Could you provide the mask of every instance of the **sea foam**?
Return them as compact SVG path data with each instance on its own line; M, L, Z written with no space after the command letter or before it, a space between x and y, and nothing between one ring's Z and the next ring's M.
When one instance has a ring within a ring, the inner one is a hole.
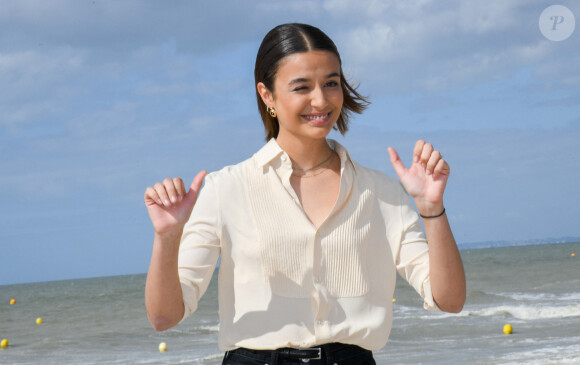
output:
M552 319L563 318L580 317L580 304L565 306L526 306L528 305L516 306L504 305L500 306L485 308L477 310L468 310L461 313L460 316L483 316L481 317L507 315L519 319L527 320L544 319Z

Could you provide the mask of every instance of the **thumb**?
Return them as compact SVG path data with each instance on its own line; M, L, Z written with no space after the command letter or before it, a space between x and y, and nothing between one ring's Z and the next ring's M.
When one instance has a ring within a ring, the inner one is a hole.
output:
M204 179L207 174L207 171L203 170L202 169L195 177L190 187L190 189L186 196L187 199L192 199L195 204L195 200L196 201L198 194L201 189L202 184Z
M399 177L401 179L404 174L405 174L407 170L404 165L400 159L398 154L394 148L390 147L388 147L388 151L390 156L390 161L395 171Z

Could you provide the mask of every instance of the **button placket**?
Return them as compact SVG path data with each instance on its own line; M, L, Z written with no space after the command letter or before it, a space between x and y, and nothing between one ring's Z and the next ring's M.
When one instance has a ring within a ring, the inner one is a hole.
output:
M296 205L302 210L303 209L299 199L290 182L290 178L292 174L292 164L291 160L287 154L283 153L280 158L282 162L278 173L286 190L293 200Z
M319 233L320 227L314 233L311 239L313 263L313 276L314 290L319 293L320 289L320 285L322 284L321 273L321 259L322 261L320 246Z

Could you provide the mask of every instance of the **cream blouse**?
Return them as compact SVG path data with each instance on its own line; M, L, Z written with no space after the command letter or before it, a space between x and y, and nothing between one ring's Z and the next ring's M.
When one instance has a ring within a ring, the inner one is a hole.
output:
M220 254L219 281L220 350L226 351L241 347L256 349L273 349L283 347L308 347L331 342L354 344L370 350L380 349L386 344L392 324L392 301L397 271L422 296L425 309L438 310L430 289L428 248L418 215L402 185L397 181L377 171L366 168L351 160L345 148L335 141L327 141L341 158L341 175L339 195L332 211L318 229L308 220L290 183L292 168L289 157L272 138L267 144L248 160L209 174L184 231L179 251L179 271L185 307L184 319L197 309L198 301L206 290Z

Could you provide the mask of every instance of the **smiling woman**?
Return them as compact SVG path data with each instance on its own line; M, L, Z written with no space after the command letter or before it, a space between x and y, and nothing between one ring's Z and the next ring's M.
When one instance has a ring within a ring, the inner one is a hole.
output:
M217 262L221 256L219 279L220 348L226 352L223 364L291 364L300 360L314 364L375 364L372 352L386 345L392 322L392 304L397 272L420 294L427 310L461 311L465 298L465 279L461 260L443 208L443 194L449 174L449 167L432 145L421 140L416 143L410 168L404 167L395 150L389 149L392 163L402 183L358 164L339 143L327 138L333 127L346 134L350 112L363 112L367 102L344 78L339 54L333 42L320 29L304 24L283 24L270 31L263 40L256 59L255 80L257 101L265 128L267 143L252 158L208 175L203 171L196 176L188 192L181 178L168 178L146 189L145 201L155 232L151 262L146 285L146 302L149 319L156 330L164 330L174 326L197 309L200 298L207 289ZM415 212L405 188L413 198L420 213ZM420 224L420 214L423 218L429 245Z

